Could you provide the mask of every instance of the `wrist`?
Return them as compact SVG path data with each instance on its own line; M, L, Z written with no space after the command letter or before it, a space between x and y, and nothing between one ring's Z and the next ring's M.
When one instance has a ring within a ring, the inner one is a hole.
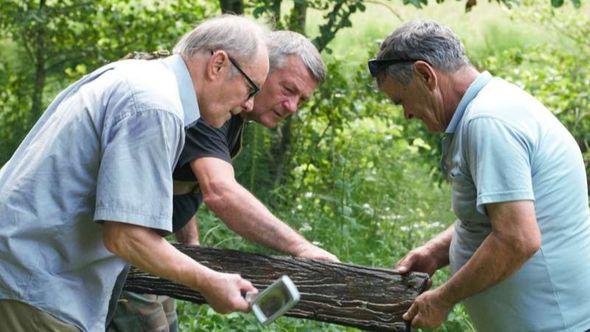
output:
M452 298L452 294L449 290L448 283L446 283L433 290L433 294L437 303L441 307L451 310L455 304L459 302L459 300Z
M424 244L424 249L428 254L429 256L433 258L436 263L436 268L437 270L449 264L449 247L443 244L438 241L432 241Z
M215 271L204 266L199 265L197 269L190 274L193 276L190 287L200 292L211 287L212 281L215 277Z
M293 256L299 256L304 252L311 246L313 246L313 244L312 244L306 240L302 239L299 239L299 240L293 243L289 246L288 253L292 255Z

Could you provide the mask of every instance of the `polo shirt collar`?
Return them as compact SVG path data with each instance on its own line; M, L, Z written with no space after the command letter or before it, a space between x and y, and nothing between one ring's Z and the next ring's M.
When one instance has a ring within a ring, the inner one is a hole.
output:
M177 82L180 98L184 113L184 126L187 127L198 120L200 116L200 112L195 91L193 86L193 82L185 62L179 54L175 54L162 60L166 66L170 68L174 74Z
M485 71L480 74L476 78L469 87L463 96L455 111L451 120L445 131L445 134L451 134L455 132L458 125L461 121L463 117L465 111L467 107L470 103L477 95L489 82L492 78L492 76L489 72Z

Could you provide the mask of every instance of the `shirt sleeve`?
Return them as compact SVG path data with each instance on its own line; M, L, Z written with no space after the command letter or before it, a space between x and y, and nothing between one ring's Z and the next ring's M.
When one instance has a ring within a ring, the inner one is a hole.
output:
M98 172L95 221L109 220L123 222L166 231L171 231L172 209L172 171L182 145L183 131L182 121L170 112L158 110L131 111L103 130L102 146L102 156Z
M207 157L214 157L225 161L231 163L230 147L228 141L229 122L227 122L220 128L216 128L212 127L200 119L195 125L186 129L186 137L184 146L176 168L174 174L175 179L187 181L196 180L190 167L190 162L196 159Z
M483 214L487 214L485 208L486 204L510 201L527 200L535 200L532 186L531 163L530 157L532 148L531 140L523 133L505 121L491 117L480 117L473 119L467 124L465 142L465 152L469 170L477 191L477 210Z

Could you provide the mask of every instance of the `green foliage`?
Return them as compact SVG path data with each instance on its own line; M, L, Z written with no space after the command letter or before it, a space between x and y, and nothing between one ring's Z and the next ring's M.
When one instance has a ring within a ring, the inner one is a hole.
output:
M189 30L196 22L213 13L217 7L198 2L181 1L164 4L157 1L144 2L137 0L116 1L104 0L87 2L73 1L30 1L2 0L0 11L0 45L8 45L8 55L0 57L0 110L0 129L0 139L3 143L0 152L0 164L4 163L49 102L48 96L52 97L67 84L101 65L120 58L130 51L143 50L170 49L183 33Z
M410 4L420 8L429 4L428 0L402 0L404 4ZM520 5L521 0L495 0L499 3L505 5L509 8ZM477 0L466 0L466 11L468 11L477 4ZM551 5L555 7L560 7L564 4L565 0L550 0ZM581 0L571 0L572 4L576 7L581 7ZM436 0L437 3L441 3L446 0Z

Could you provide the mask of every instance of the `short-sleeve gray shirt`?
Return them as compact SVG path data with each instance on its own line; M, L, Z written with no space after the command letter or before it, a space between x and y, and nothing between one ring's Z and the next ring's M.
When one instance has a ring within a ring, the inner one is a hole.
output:
M171 231L172 209L172 173L184 141L184 125L199 119L198 105L190 76L182 58L175 55L159 61L125 60L102 67L64 90L52 103L11 158L0 171L0 298L17 300L30 304L86 331L104 331L108 303L115 281L125 262L104 248L101 221L112 220L167 231Z
M590 329L590 216L585 169L580 150L572 136L542 104L519 88L483 72L469 88L461 101L447 130L448 140L448 152L443 163L451 181L453 208L458 218L450 250L450 263L453 274L465 265L493 229L485 208L486 204L521 200L534 201L536 218L542 237L541 247L518 271L499 283L465 300L465 305L478 331L585 331Z

